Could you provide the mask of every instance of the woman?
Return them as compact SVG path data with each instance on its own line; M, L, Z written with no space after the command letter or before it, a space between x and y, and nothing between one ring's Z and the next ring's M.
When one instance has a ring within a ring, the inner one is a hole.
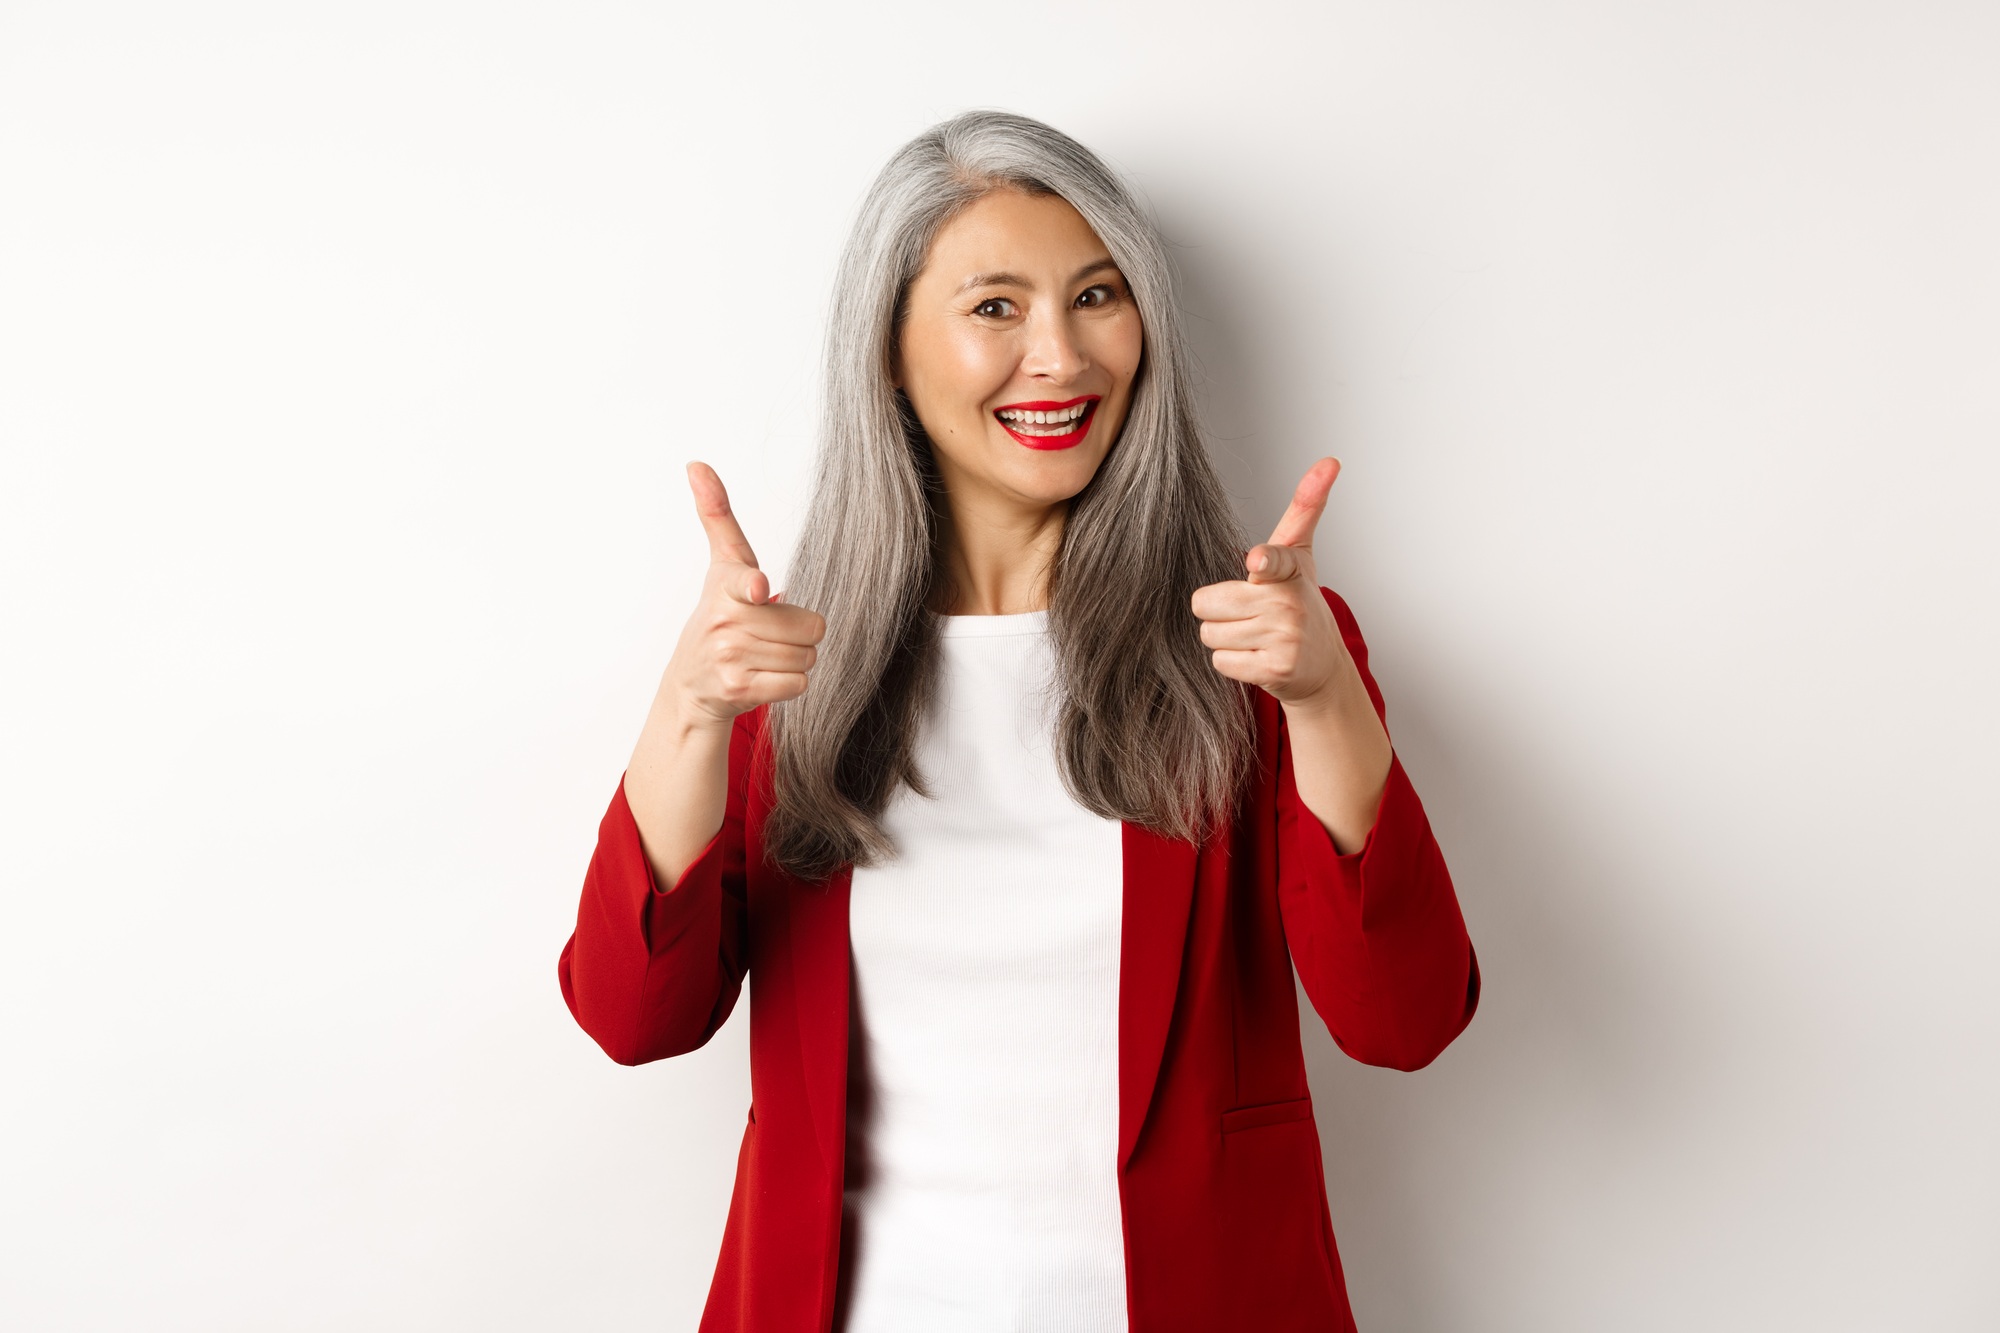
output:
M1185 355L1162 242L1112 173L1076 142L1030 119L976 112L939 125L899 151L873 186L841 262L832 319L820 467L788 592L774 596L712 470L689 468L713 564L605 820L559 975L573 1015L616 1061L635 1064L699 1048L725 1020L750 975L752 1102L720 1261L701 1327L716 1330L1322 1330L1351 1328L1301 1054L1292 966L1339 1044L1361 1061L1412 1070L1431 1061L1471 1019L1479 979L1450 880L1415 793L1392 752L1354 618L1315 578L1310 539L1339 465L1325 458L1307 473L1271 540L1245 553L1193 422Z

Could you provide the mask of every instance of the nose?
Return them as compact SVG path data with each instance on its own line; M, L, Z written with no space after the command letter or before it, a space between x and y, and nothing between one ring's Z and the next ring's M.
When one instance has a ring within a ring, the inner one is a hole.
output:
M1028 340L1021 363L1021 373L1060 384L1073 380L1088 366L1088 360L1075 338L1067 308L1044 308L1033 313L1027 323Z

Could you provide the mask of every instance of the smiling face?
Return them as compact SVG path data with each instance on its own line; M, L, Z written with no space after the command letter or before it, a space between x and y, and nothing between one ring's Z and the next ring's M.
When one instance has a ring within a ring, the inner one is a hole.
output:
M1063 199L1002 188L983 196L943 226L910 290L896 355L895 376L927 434L955 511L969 506L1040 511L1073 498L1088 483L1116 440L1126 416L1143 351L1142 323L1128 287L1105 247L1079 213Z

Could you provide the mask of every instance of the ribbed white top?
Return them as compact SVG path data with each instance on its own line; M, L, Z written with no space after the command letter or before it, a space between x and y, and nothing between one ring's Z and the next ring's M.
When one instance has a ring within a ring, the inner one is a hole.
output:
M851 1049L847 1186L849 1279L845 1333L1108 1333L1127 1329L1122 1228L1116 1178L1118 985L1122 899L1121 825L1077 806L1061 783L1051 750L1047 612L946 619L939 694L919 736L919 763L936 799L900 792L884 818L899 850L893 862L853 871L851 917L855 1018Z

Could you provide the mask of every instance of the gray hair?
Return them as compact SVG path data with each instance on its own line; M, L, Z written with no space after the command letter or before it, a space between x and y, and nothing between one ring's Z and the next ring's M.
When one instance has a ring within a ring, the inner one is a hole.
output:
M772 804L762 841L772 862L803 879L822 879L843 864L872 865L896 852L879 819L900 785L928 794L915 762L917 728L936 687L940 619L929 607L943 580L937 505L943 492L928 441L890 372L905 298L943 224L995 188L1062 197L1087 221L1124 275L1141 316L1145 351L1121 436L1070 508L1050 576L1049 620L1059 701L1053 751L1068 792L1087 809L1198 843L1236 808L1254 752L1248 688L1215 672L1189 604L1197 586L1243 576L1241 535L1198 430L1170 260L1160 235L1115 174L1082 144L1038 121L1008 113L974 110L932 127L895 153L869 190L839 263L827 339L820 447L809 509L784 598L822 613L828 627L805 694L771 706Z

